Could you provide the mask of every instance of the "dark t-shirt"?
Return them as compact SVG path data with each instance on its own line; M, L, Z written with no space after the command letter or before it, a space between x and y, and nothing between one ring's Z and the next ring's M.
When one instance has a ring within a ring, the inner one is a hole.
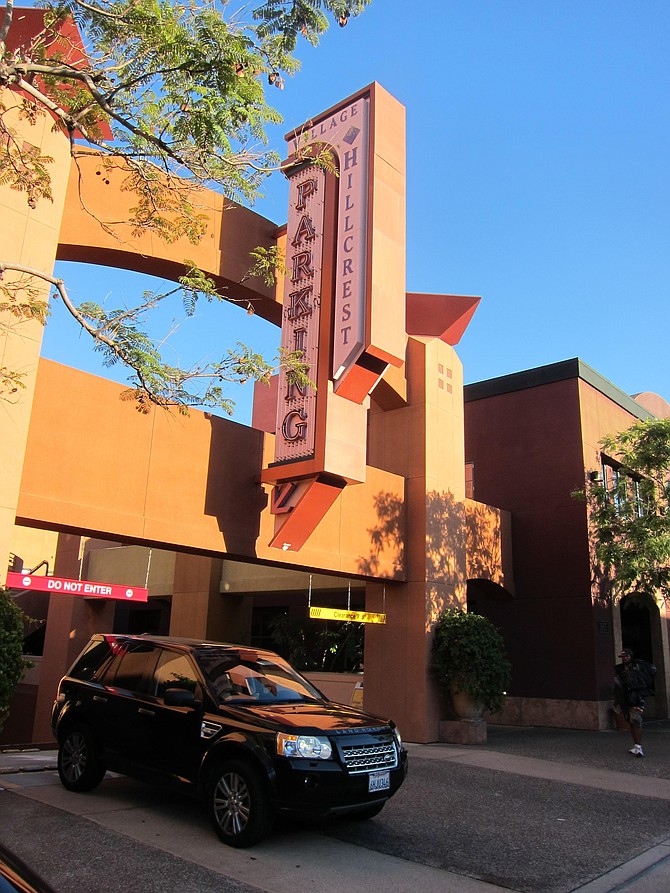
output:
M644 701L647 690L646 682L636 663L630 663L627 668L622 664L616 665L616 677L615 682L620 690L622 706L631 707L644 707Z

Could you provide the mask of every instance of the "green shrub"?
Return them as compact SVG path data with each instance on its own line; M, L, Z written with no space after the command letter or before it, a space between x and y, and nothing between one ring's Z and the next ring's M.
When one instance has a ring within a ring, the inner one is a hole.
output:
M26 662L22 656L24 630L23 623L23 614L9 594L7 590L0 588L0 731L7 717L12 696L26 668Z
M503 639L491 622L483 616L454 609L449 609L442 612L436 624L432 653L431 669L443 693L448 696L454 691L460 691L470 696L474 702L488 712L495 713L501 711L511 675L511 665L506 655Z

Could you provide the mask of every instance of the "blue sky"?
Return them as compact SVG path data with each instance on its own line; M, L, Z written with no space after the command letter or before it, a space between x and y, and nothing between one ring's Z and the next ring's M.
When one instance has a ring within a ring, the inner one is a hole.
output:
M282 152L284 133L375 80L407 108L407 291L482 295L481 303L458 348L468 383L578 356L629 394L650 389L670 400L669 332L670 258L670 10L667 0L420 0L375 0L366 12L342 29L334 26L317 49L302 45L302 70L272 97L286 124L271 130L271 143ZM205 308L170 341L182 362L212 357L238 339L273 354L279 337L274 328L236 308ZM58 268L76 299L130 300L131 291L153 286L142 278L59 263ZM55 313L45 332L43 355L106 376L77 331ZM281 175L274 176L254 209L278 223L286 219L287 187ZM238 403L237 419L248 423L251 388L230 391Z

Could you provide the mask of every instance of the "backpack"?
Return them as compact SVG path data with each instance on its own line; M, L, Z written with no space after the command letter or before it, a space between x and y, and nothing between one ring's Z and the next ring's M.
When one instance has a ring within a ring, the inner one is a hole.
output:
M657 669L655 665L645 660L637 660L636 663L637 668L641 675L648 690L653 690L655 682L654 679Z

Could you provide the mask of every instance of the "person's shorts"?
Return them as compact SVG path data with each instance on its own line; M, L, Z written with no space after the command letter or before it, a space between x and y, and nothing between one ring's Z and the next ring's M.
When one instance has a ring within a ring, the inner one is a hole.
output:
M631 707L626 707L617 704L613 707L613 711L618 714L622 715L629 724L635 726L642 726L644 707L635 708Z

